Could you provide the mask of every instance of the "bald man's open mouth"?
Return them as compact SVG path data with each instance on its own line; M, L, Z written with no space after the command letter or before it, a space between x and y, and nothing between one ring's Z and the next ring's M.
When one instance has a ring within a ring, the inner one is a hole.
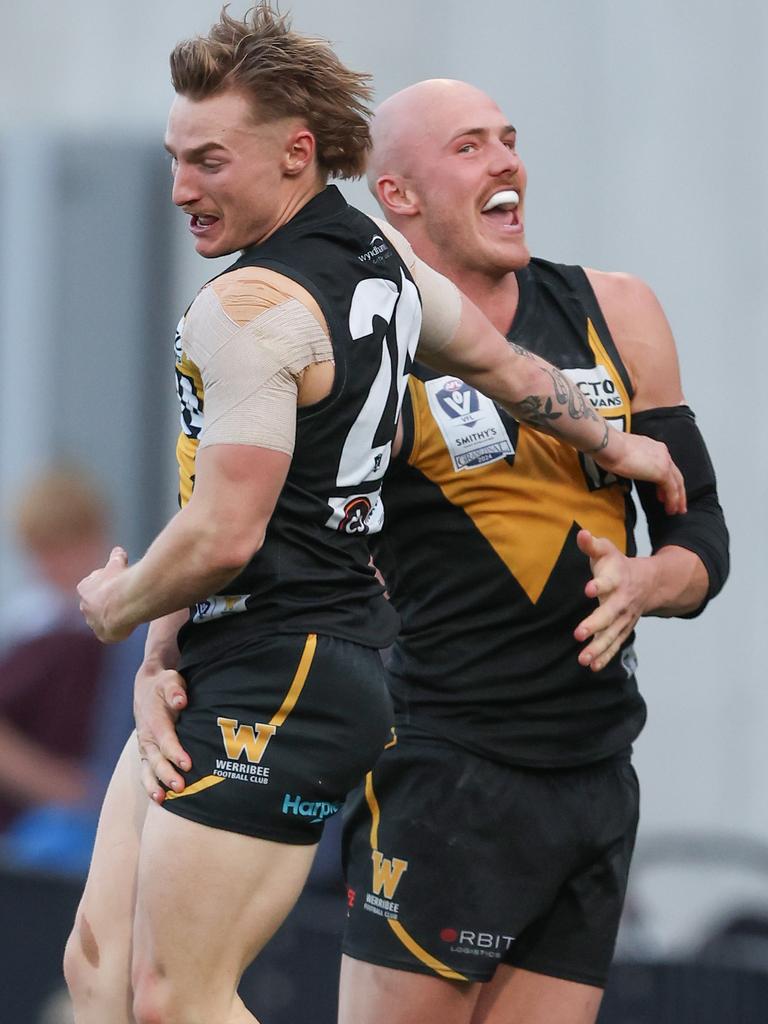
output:
M520 223L517 212L520 200L519 194L516 190L507 188L495 192L486 202L480 211L483 216L500 227L513 228L520 228Z

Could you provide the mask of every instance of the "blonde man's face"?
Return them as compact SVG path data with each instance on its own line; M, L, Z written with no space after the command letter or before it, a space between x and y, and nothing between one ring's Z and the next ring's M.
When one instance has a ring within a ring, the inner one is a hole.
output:
M173 180L172 199L190 218L189 229L195 238L195 249L204 257L211 258L235 252L264 239L279 226L287 204L286 187L286 154L295 125L293 118L259 124L255 123L252 104L246 96L236 91L228 91L200 100L178 95L170 110L165 142L166 148L171 155Z

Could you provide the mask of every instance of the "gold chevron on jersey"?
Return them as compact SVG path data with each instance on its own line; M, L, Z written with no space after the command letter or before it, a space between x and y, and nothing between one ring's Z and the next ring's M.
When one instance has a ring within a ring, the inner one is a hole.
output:
M597 362L601 363L609 369L626 406L627 414L629 413L630 398L622 381L622 377L601 340L591 318L587 316L587 338L588 342Z
M181 507L185 506L191 498L194 485L196 456L199 441L195 438L190 437L182 430L178 437L176 448L176 455L179 478L179 502Z
M414 414L414 444L408 462L439 487L447 501L463 510L501 559L533 604L537 602L556 566L574 523L612 541L620 551L626 552L625 485L619 481L606 479L603 486L590 488L586 475L590 470L589 461L566 444L520 424L514 460L501 459L457 472L445 436L434 416L424 382L412 377L409 384ZM597 367L570 371L568 375L592 401L594 407L620 429L629 429L629 395L590 319L587 323L588 340ZM619 399L615 404L599 404L601 398Z
M190 500L194 484L196 456L203 424L204 393L202 380L198 367L183 353L181 345L181 336L184 320L182 319L178 328L175 348L177 389L180 403L181 428L177 442L176 453L179 475L179 497L182 508Z
M590 317L586 320L587 334L587 341L595 359L595 367L579 368L569 368L561 367L563 373L576 385L597 411L610 419L623 419L622 429L629 431L631 427L630 397L623 382L622 377L601 340Z

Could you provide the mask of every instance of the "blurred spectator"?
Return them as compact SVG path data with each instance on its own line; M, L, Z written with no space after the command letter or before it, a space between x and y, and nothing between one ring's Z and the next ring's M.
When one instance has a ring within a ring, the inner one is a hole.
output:
M107 504L102 494L84 473L77 469L66 467L45 472L31 481L18 498L11 513L19 545L28 558L33 578L15 594L5 596L0 617L1 642L4 648L61 627L83 628L75 585L93 569L103 564L109 551L107 538L108 522Z
M91 570L103 564L109 551L106 502L100 492L80 471L58 469L36 478L20 496L14 515L18 538L34 568L36 579L9 600L0 615L5 628L5 645L0 652L0 825L5 856L18 863L78 872L87 868L99 803L112 767L130 730L132 677L141 655L142 636L114 648L103 647L86 627L79 613L76 583Z
M73 805L85 802L88 792L85 764L92 732L92 715L104 661L103 648L83 632L56 627L39 637L12 646L0 662L0 830L5 830L20 812L30 807L50 803Z

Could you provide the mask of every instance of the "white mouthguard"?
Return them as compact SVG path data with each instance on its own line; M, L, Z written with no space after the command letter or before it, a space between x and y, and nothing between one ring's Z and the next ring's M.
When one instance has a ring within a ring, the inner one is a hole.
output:
M499 191L491 197L482 209L482 212L488 212L499 207L504 207L515 208L519 203L519 194L514 190Z

